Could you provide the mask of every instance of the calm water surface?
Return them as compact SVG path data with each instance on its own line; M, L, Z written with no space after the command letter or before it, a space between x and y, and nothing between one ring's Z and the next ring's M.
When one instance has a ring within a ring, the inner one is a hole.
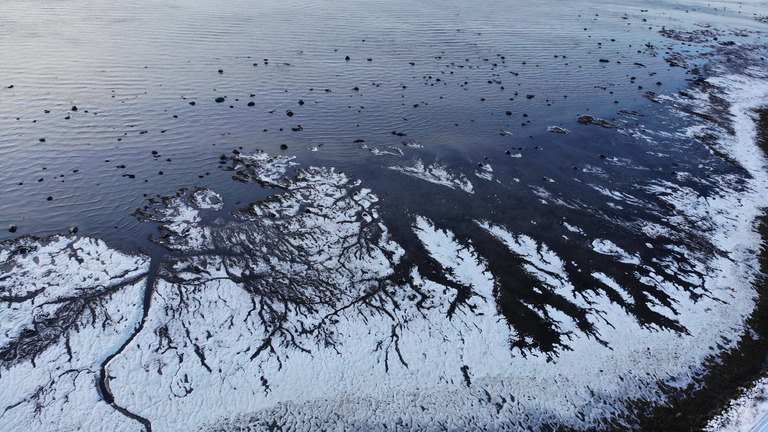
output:
M180 187L211 186L225 193L228 203L253 200L259 192L231 181L229 172L218 169L219 155L258 150L296 155L301 165L322 164L365 177L380 195L395 194L384 205L427 205L447 215L461 207L486 207L488 197L499 197L491 207L525 221L542 216L528 187L546 177L575 194L572 167L591 162L600 153L617 154L651 170L666 170L672 159L648 157L644 144L595 128L580 128L574 121L580 112L613 119L620 107L655 114L643 92L675 90L687 77L683 69L668 67L662 58L665 43L657 33L662 25L682 25L716 19L752 25L747 11L718 9L718 4L697 8L659 3L642 10L633 3L507 2L256 2L141 1L123 4L96 0L68 2L6 1L0 7L0 205L1 240L21 234L46 235L78 226L83 234L107 238L117 246L135 247L155 228L136 223L130 213L152 195L172 193ZM418 196L449 192L380 168L419 157L429 164L436 159L471 176L475 168L486 156L501 184L485 185L454 209ZM400 157L377 157L359 147L358 138L379 149L409 140L423 146ZM525 146L523 162L511 163L504 151ZM545 133L552 124L574 131L569 136ZM664 121L643 119L654 128L665 128ZM10 223L20 227L15 235L6 230ZM502 128L514 135L500 136Z

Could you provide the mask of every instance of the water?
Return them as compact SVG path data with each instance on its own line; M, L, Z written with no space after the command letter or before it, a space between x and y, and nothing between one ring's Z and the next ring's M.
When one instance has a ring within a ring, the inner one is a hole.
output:
M377 196L380 221L404 252L402 261L392 263L392 279L416 287L413 271L458 291L456 304L471 309L474 285L440 258L430 225L470 250L493 278L493 308L511 332L507 348L518 356L542 354L551 361L582 338L609 341L616 335L600 334L599 313L571 298L602 292L644 330L685 334L696 333L699 316L681 309L685 299L716 298L723 282L703 282L719 271L736 279L742 273L718 268L721 259L742 253L724 244L718 233L740 233L720 207L708 209L725 191L759 207L754 191L762 177L704 132L725 135L730 120L716 99L709 99L716 116L679 93L692 92L697 78L733 74L761 75L747 66L764 64L765 24L756 19L768 9L767 2L630 2L592 3L452 2L264 1L260 2L146 1L123 4L98 0L43 3L15 0L0 6L0 241L27 234L42 237L77 227L79 236L102 239L112 248L132 253L150 250L154 260L149 281L173 266L157 259L184 259L209 252L195 247L174 248L175 233L166 242L157 231L164 217L136 218L135 209L174 208L178 203L147 204L150 197L174 195L180 188L209 188L222 195L224 207L220 212L200 210L201 224L213 230L215 256L242 255L231 233L255 228L234 211L295 185L266 187L232 180L240 156L262 152L294 158L297 168L330 167L361 183L348 189L368 188ZM579 123L582 114L608 121L609 128ZM682 368L697 369L701 353L695 352ZM725 315L740 327L743 312ZM547 132L554 125L568 130L565 134ZM143 317L150 316L152 301L146 300ZM127 341L110 359L132 347ZM687 373L675 368L672 381ZM519 243L503 242L507 232ZM670 28L682 36L664 34Z
M556 18L538 8L491 3L482 6L392 3L367 6L364 12L358 4L234 3L223 5L156 3L121 5L98 2L53 3L38 7L23 1L3 4L2 73L4 87L0 130L3 202L0 212L4 224L17 224L23 234L45 235L78 225L84 234L118 240L146 236L129 215L144 199L143 195L168 194L183 186L212 186L228 181L215 170L218 157L242 146L247 152L257 148L276 153L280 144L288 144L290 153L300 155L303 163L330 165L355 172L376 163L352 141L361 138L374 145L400 145L401 139L390 132L401 132L441 157L469 164L510 145L532 147L553 140L542 131L551 124L574 125L575 114L590 112L597 116L615 117L614 99L624 108L645 104L637 85L660 92L680 85L685 72L664 67L661 57L650 57L644 43L659 40L658 27L675 19L666 10L657 22L645 29L646 14L629 5L578 10L566 2L559 4ZM500 128L514 132L514 139L498 137ZM309 153L304 149L322 144L321 152ZM213 102L218 95L228 98L223 104ZM601 57L610 57L610 65L597 62ZM290 108L297 114L289 118L283 113ZM644 62L646 69L632 65L637 60ZM584 151L584 139L573 137ZM14 237L3 229L2 238ZM290 131L301 124L302 132Z

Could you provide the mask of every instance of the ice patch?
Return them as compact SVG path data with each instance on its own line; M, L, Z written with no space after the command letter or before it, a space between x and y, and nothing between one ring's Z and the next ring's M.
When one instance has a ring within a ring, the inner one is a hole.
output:
M434 163L428 167L425 167L422 161L418 158L413 166L408 167L404 166L393 166L389 168L404 174L436 184L448 187L452 189L459 189L471 194L474 193L473 185L464 175L460 173L456 175L449 172L446 167L438 163Z
M615 244L608 240L602 239L597 239L592 242L592 249L599 253L616 257L619 262L628 264L641 265L641 259L636 255L632 255L628 253Z

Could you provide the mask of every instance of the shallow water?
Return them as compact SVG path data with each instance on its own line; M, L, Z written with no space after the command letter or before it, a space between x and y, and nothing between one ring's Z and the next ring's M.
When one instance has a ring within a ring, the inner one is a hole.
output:
M595 153L613 153L614 137L575 126L576 114L589 112L598 117L616 118L616 108L650 109L642 94L647 90L663 92L679 87L686 76L682 69L664 67L662 56L651 57L666 43L657 35L660 26L716 16L719 21L742 17L705 8L696 19L675 9L650 8L645 13L629 3L576 8L568 2L538 6L488 2L481 5L393 2L362 6L358 3L238 2L215 6L202 2L150 2L125 5L95 1L45 4L15 1L2 4L1 74L4 88L0 96L1 222L20 226L18 233L44 235L78 225L82 233L119 241L145 237L145 228L136 225L129 213L144 203L143 195L168 194L183 186L220 186L235 190L235 200L249 200L251 191L239 192L216 168L219 156L241 147L247 152L257 148L277 154L282 143L305 164L328 165L363 176L373 167L394 162L376 160L352 142L359 138L378 148L412 140L424 146L424 153L468 170L488 155L497 166L501 161L500 151L519 146L547 146L546 151L510 175L529 183L532 178L571 175L564 168L591 162ZM559 124L575 132L566 139L545 133L547 126ZM643 157L643 149L621 157ZM649 160L654 169L668 161ZM649 41L660 48L652 51L643 45ZM213 102L218 95L228 98L223 104ZM515 134L501 138L500 128ZM322 145L316 154L305 149ZM4 229L0 238L14 237Z
M742 256L718 236L740 232L718 202L724 190L750 204L761 177L744 159L699 136L731 121L715 97L699 107L678 92L693 92L696 78L749 72L749 64L764 65L766 24L754 19L768 8L766 2L609 3L407 2L173 2L147 1L129 4L94 1L40 3L22 0L0 4L0 241L28 234L42 237L78 226L78 235L103 239L110 247L129 252L152 251L149 279L175 281L173 261L156 262L167 246L167 260L204 256L241 256L238 231L264 230L265 242L283 243L266 222L233 211L277 193L309 212L314 203L290 192L299 185L313 193L327 219L335 216L321 185L341 191L371 190L379 199L372 217L403 251L403 257L363 235L367 248L383 248L392 281L417 287L413 272L457 291L456 304L474 311L476 275L453 271L462 264L440 255L440 246L486 270L495 287L484 298L510 332L507 349L515 357L542 354L549 359L580 345L580 338L611 341L616 335L599 334L601 318L614 312L578 298L601 292L644 330L698 335L699 315L680 309L687 299L720 299L720 289L742 273L712 269L725 257ZM242 170L257 178L265 167L243 169L241 156L258 152L295 158L296 168L332 167L351 183L328 181L326 171L314 172L316 185L278 181L265 186L233 179ZM212 242L191 245L167 213L186 208L185 200L148 204L148 199L198 187L211 188L223 198L223 210L199 209L200 220L178 222ZM578 122L584 114L606 120L608 128ZM151 287L145 293L144 321L153 317ZM270 288L246 286L251 294L269 296ZM709 104L716 116L688 114ZM739 328L743 315L723 313ZM347 277L352 293L365 283ZM118 350L130 349L141 329ZM748 294L734 293L734 306ZM255 248L261 243L251 239L242 243ZM745 275L755 263L744 260ZM360 203L363 219L371 208ZM569 133L548 132L555 125ZM336 231L325 232L331 245ZM728 50L731 41L744 50ZM296 257L282 264L300 265Z

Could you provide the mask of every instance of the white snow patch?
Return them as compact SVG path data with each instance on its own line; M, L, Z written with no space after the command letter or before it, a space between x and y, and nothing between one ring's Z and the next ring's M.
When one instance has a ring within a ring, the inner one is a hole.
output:
M390 169L436 184L448 187L452 189L459 189L471 194L474 193L473 185L462 173L452 174L446 167L435 162L426 168L420 158L411 166L392 166Z

